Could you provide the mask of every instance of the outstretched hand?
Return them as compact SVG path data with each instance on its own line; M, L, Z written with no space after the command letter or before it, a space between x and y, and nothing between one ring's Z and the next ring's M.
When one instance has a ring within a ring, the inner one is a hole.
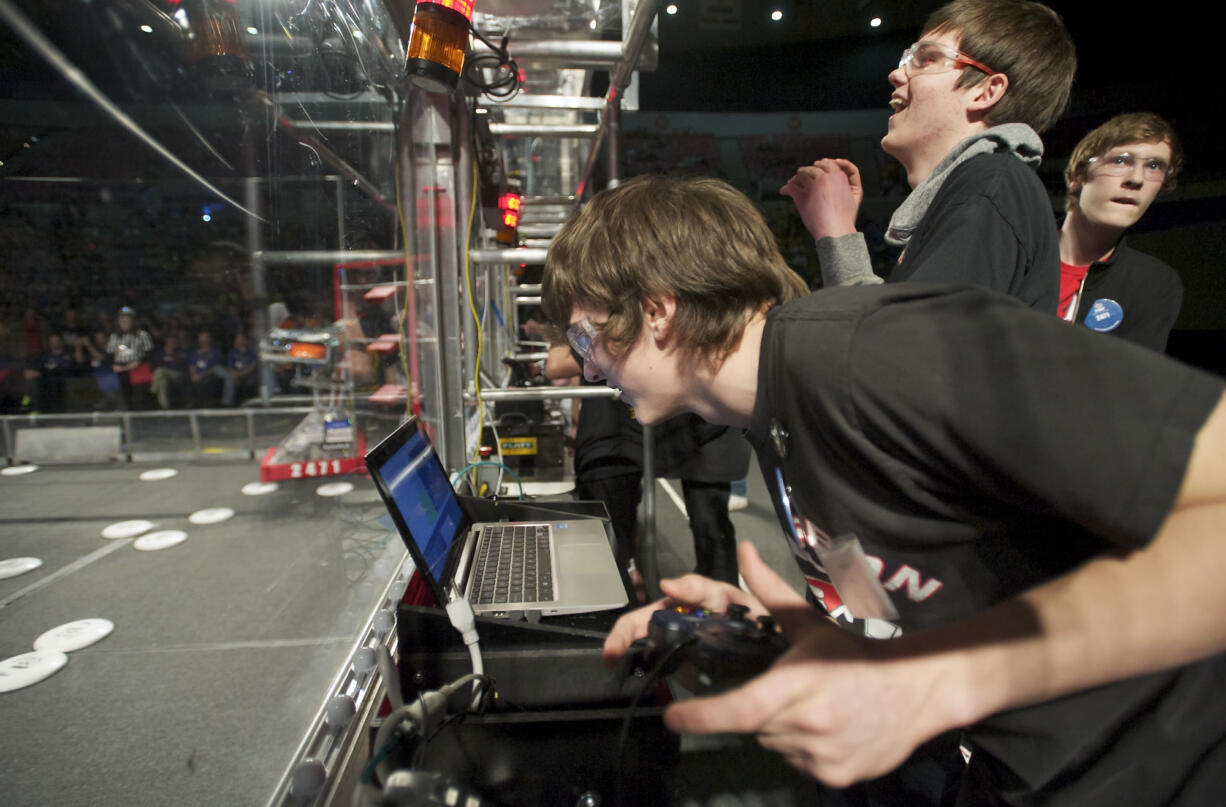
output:
M602 658L606 666L615 666L634 640L646 636L651 615L667 603L677 603L708 608L714 612L724 612L730 603L746 605L754 617L768 612L755 598L738 587L694 574L688 574L678 578L660 580L660 588L666 597L624 615L614 625L604 644Z
M790 180L780 189L780 193L792 198L805 225L814 238L837 237L855 232L855 222L864 194L860 173L855 164L845 159L820 159L810 166L802 166Z
M674 731L696 733L754 733L764 747L777 751L794 766L837 788L891 771L921 743L948 727L933 695L944 681L939 662L921 657L890 657L891 642L880 642L852 634L831 624L761 560L752 544L742 543L739 552L740 571L758 603L769 611L792 646L768 671L738 688L719 695L673 703L665 712L665 723Z

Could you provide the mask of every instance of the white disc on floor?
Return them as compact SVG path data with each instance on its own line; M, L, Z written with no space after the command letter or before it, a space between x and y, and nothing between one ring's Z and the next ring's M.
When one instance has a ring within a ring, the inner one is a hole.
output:
M114 625L110 620L99 618L88 618L64 624L45 632L36 639L33 646L35 651L57 651L61 653L67 653L87 647L108 636L114 630Z
M187 537L187 533L180 530L162 530L142 535L133 544L134 549L142 551L156 551L174 546L184 541Z
M43 560L32 557L19 557L2 560L0 560L0 579L6 579L20 575L39 567L43 564Z
M37 683L49 677L68 663L66 654L56 651L35 651L16 656L0 661L0 692L10 692Z
M349 482L340 481L322 484L316 490L317 495L328 497L340 496L350 492L354 489L354 485Z
M15 476L27 474L38 470L39 466L32 464L11 466L0 469L0 475L11 476Z
M147 531L153 527L153 523L147 520L130 520L128 521L116 522L104 528L101 533L102 537L110 539L120 539L133 537Z
M174 477L180 472L173 468L158 468L144 471L139 476L140 480L145 481L158 481Z
M241 491L244 495L253 496L265 495L276 491L279 487L278 483L274 482L252 482L243 486Z
M189 515L188 519L190 523L198 525L214 524L223 521L232 517L235 513L234 509L223 507L216 507L214 508L208 508L197 511Z

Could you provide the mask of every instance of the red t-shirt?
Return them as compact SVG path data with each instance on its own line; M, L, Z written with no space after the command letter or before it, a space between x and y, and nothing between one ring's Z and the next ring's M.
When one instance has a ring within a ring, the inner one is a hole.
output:
M1081 286L1082 281L1089 269L1089 265L1079 266L1068 264L1061 261L1061 274L1059 295L1058 316L1065 317L1069 308Z

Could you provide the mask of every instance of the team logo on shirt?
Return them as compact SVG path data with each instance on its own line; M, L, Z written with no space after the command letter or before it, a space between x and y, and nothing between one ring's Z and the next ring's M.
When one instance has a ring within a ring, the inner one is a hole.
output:
M848 627L859 626L869 638L891 638L902 633L901 627L891 621L875 618L857 619L847 606L829 574L812 551L802 545L801 541L812 540L811 546L829 546L831 542L829 535L806 518L793 513L793 519L799 541L790 542L794 556L811 593L831 619ZM925 577L920 570L906 563L899 564L887 574L886 564L882 557L866 553L864 559L870 574L874 576L884 590L896 598L900 596L913 603L924 603L938 593L945 584L935 577Z

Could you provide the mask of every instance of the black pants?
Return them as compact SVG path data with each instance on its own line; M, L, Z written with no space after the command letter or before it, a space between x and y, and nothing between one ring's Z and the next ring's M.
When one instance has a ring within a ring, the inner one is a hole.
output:
M121 410L129 410L133 409L133 386L130 379L130 371L114 371L119 381L120 405Z
M622 569L627 568L630 559L634 557L637 514L642 492L642 480L638 474L625 474L590 480L577 480L574 495L579 500L603 501L609 514L615 540L614 555Z
M698 482L682 479L682 489L694 543L697 573L716 580L737 584L738 579L735 530L728 513L731 482Z

